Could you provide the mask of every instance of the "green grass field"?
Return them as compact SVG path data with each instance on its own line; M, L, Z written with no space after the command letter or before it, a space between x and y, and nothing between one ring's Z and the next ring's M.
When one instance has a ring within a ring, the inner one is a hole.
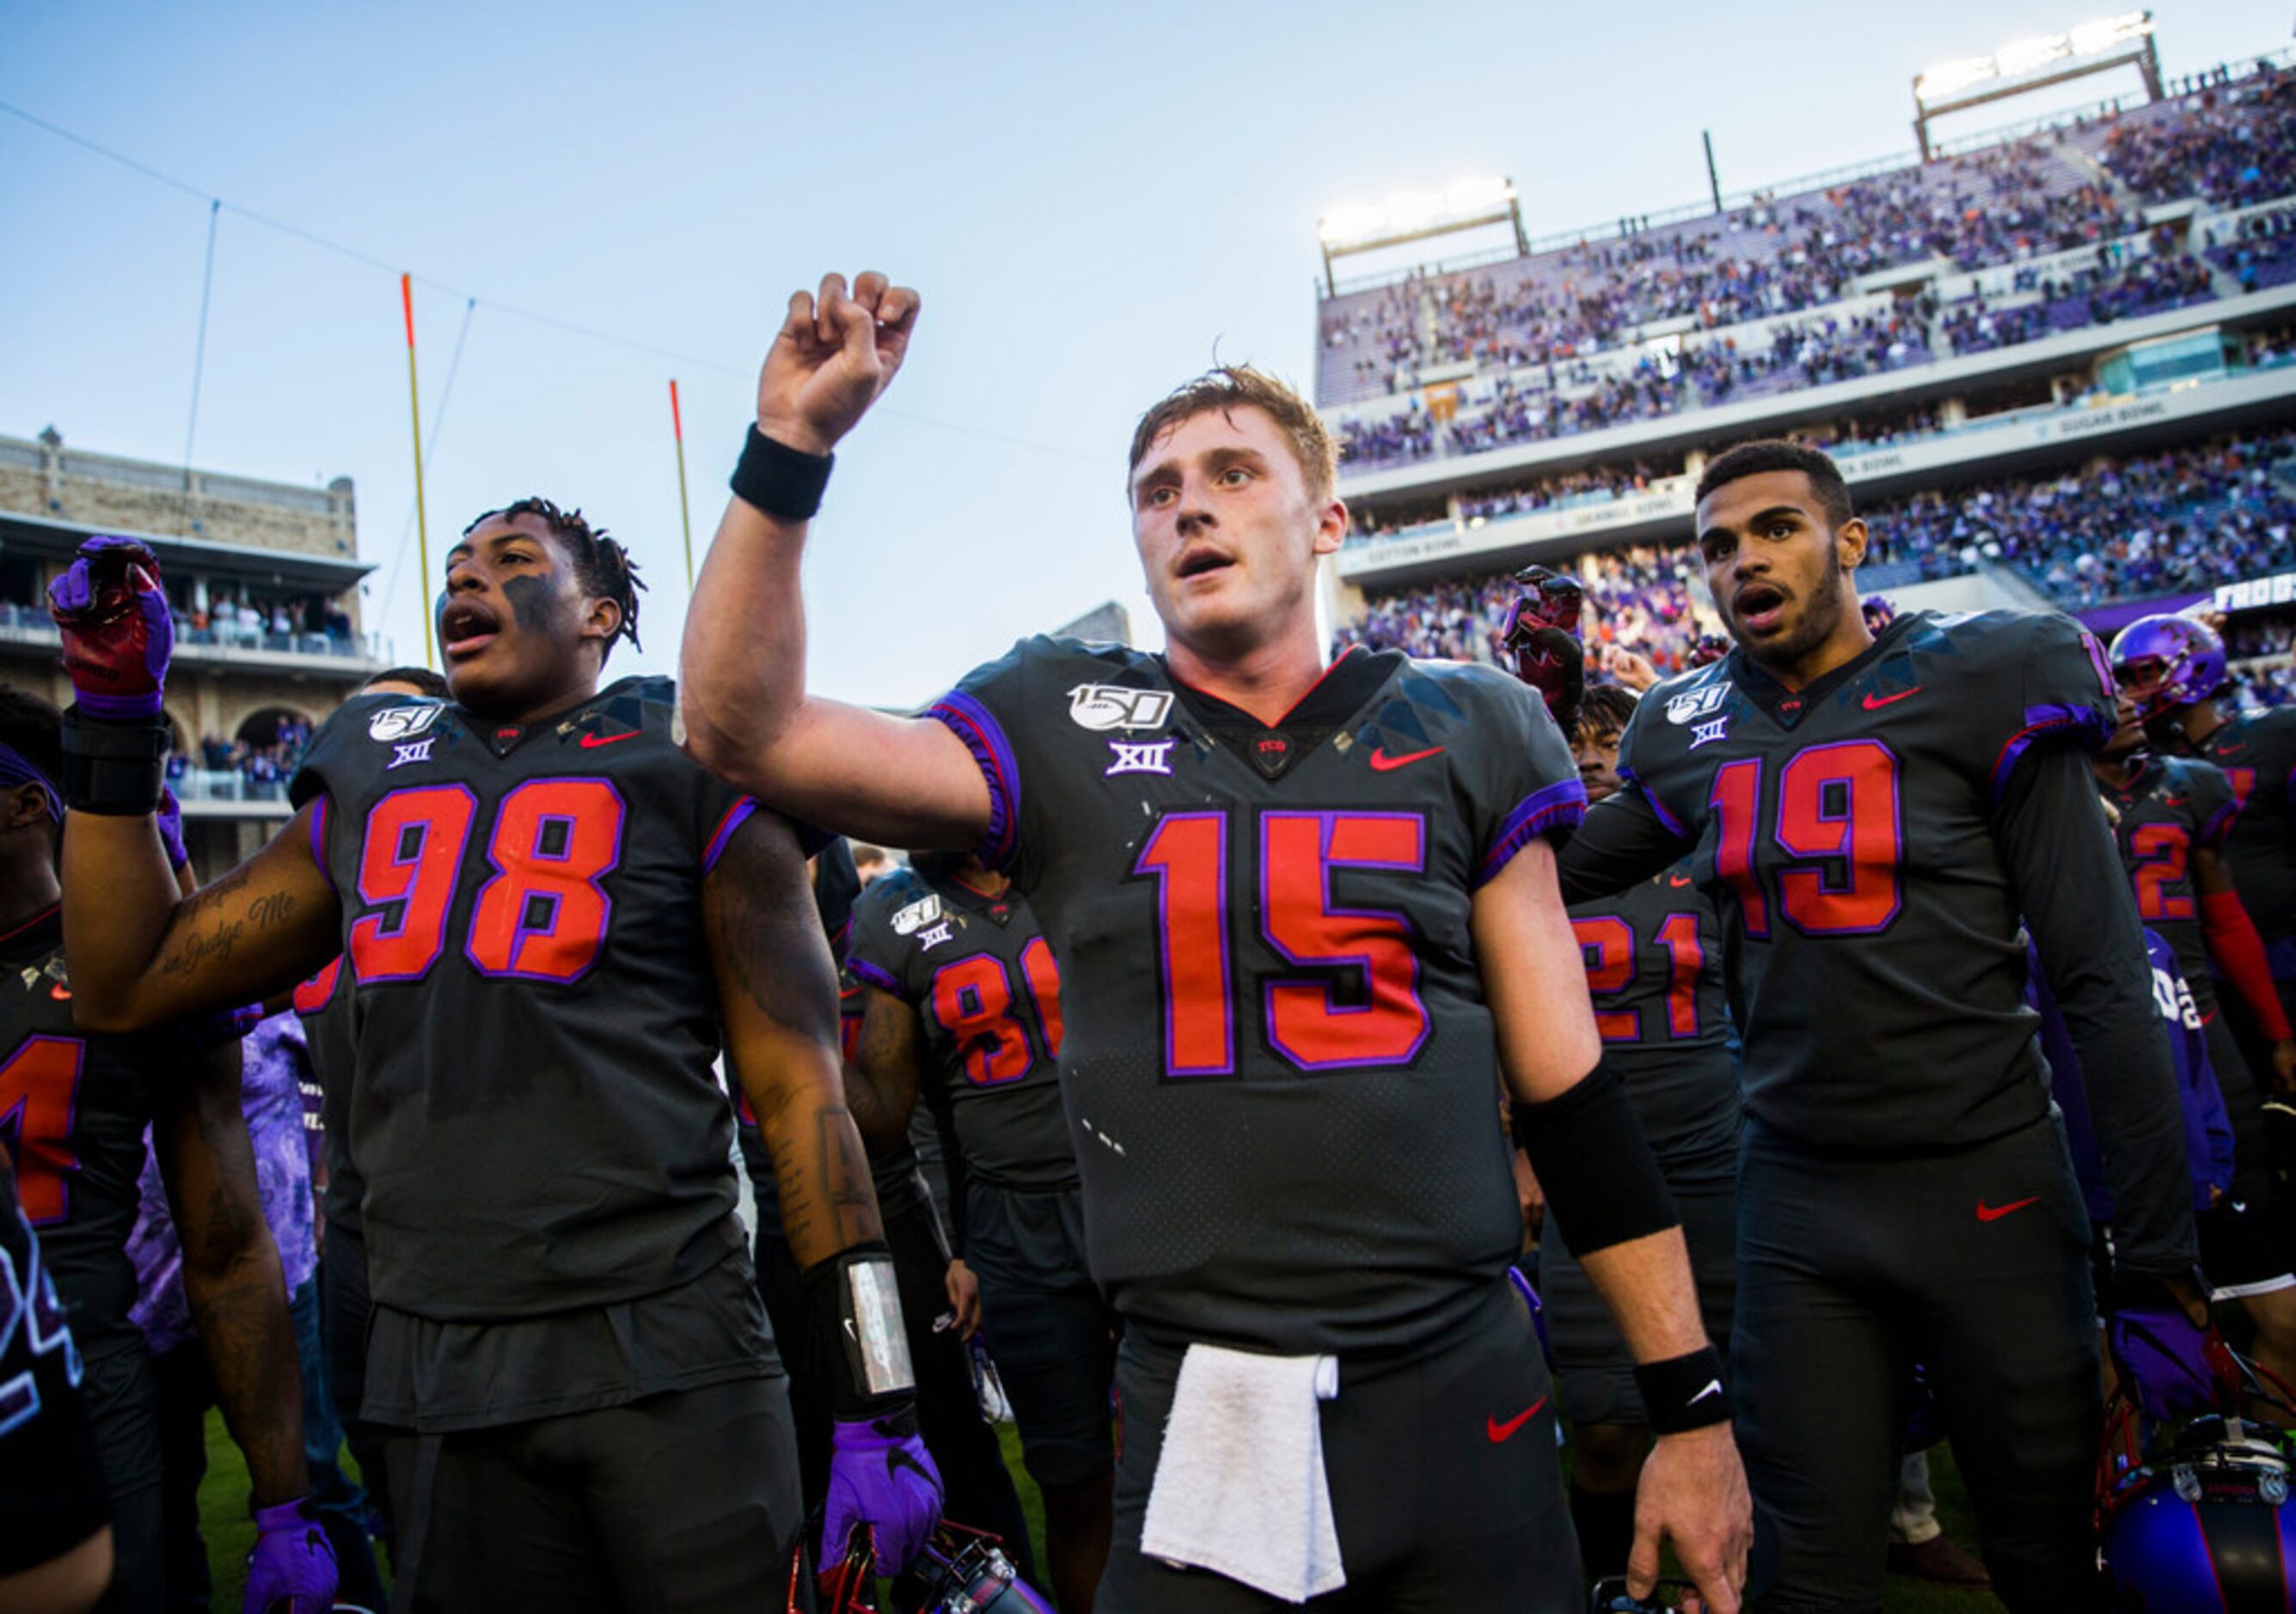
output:
M244 1561L254 1536L247 1512L248 1487L244 1463L225 1430L219 1413L209 1413L207 1434L209 1469L201 1494L201 1510L214 1583L213 1607L219 1611L237 1610L244 1585ZM1889 1614L2000 1614L2001 1604L1988 1594L1951 1591L1893 1576L1884 1606ZM1940 1518L1954 1538L1974 1548L1975 1533L1963 1487L1948 1452L1941 1446L1932 1454L1932 1482L1938 1495ZM1007 1463L1015 1478L1038 1561L1044 1561L1042 1507L1037 1490L1021 1466L1016 1433L1010 1423L998 1426Z

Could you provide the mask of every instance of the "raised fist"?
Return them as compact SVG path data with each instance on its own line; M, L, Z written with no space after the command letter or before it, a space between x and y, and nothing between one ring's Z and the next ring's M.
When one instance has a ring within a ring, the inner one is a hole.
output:
M903 360L922 304L915 291L890 285L883 274L870 271L857 277L849 294L842 274L825 275L817 295L802 291L791 295L783 325L776 335L759 377L757 428L767 436L807 454L827 455L890 385Z
M99 718L119 720L157 717L162 709L165 676L172 651L173 624L155 555L143 542L128 538L98 535L83 542L72 564L48 586L50 610L63 636L62 662L83 712Z
M1585 651L1577 632L1585 594L1578 580L1538 564L1518 570L1513 580L1522 586L1513 610L1503 646L1514 658L1518 678L1541 692L1548 710L1567 738L1574 732L1585 685Z

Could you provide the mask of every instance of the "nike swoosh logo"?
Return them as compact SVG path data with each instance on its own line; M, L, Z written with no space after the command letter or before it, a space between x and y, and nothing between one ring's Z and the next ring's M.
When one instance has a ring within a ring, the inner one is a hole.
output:
M1991 1223L2037 1202L2039 1196L2034 1195L1997 1207L1988 1206L1980 1199L1976 1207L1977 1218L1982 1223Z
M2173 797L2165 797L2161 799L2164 806L2179 807L2186 805L2188 798L2180 796Z
M1491 1444L1504 1443L1546 1405L1548 1397L1543 1396L1524 1411L1510 1420L1502 1421L1493 1417L1487 1417L1487 1434Z
M1683 888L1690 886L1694 883L1693 877L1677 874L1669 875L1669 882L1671 886L1677 888Z
M1718 1379L1712 1380L1685 1403L1685 1409L1695 1406L1710 1397L1720 1395L1722 1388Z
M1441 753L1447 748L1438 746L1398 757L1391 757L1386 754L1382 748L1375 748L1369 759L1374 771L1390 771Z
M603 736L592 733L586 733L581 736L579 742L582 749L594 749L636 737L639 731L630 731L609 736Z
M1864 709L1876 710L1920 692L1920 685L1886 696L1878 696L1870 692L1863 698Z

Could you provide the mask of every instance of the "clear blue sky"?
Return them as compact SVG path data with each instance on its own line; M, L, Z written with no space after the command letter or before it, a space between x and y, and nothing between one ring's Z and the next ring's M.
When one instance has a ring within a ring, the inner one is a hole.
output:
M665 381L683 381L698 547L714 527L764 347L790 290L830 268L882 267L923 291L924 320L898 387L847 445L808 560L815 686L875 702L921 700L1013 639L1117 596L1154 643L1121 498L1124 446L1141 407L1218 354L1311 379L1316 218L1329 205L1487 172L1513 176L1535 235L1696 200L1705 193L1698 132L1712 128L1726 189L1767 183L1906 149L1912 73L2091 15L2069 0L1928 0L1902 5L1613 4L1008 5L12 5L9 6L0 98L221 197L480 297L428 480L434 560L469 514L532 491L581 505L630 542L652 582L636 668L671 668L685 599ZM0 114L0 432L28 437L53 422L78 447L172 461L184 449L208 206ZM367 610L412 660L422 645L413 546L383 613L413 504L404 356L393 278L225 212L221 220L195 458L204 468L287 479L356 478L363 552L378 562ZM2288 43L2287 0L2159 0L2161 56L2171 75ZM459 296L418 287L427 430L463 310ZM486 305L528 308L694 356L715 369L564 334ZM2072 91L2073 100L2136 87L2132 71Z

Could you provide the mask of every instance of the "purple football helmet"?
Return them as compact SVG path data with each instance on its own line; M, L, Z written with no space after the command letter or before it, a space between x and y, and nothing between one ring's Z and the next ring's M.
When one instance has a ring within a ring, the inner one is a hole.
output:
M995 1536L943 1519L905 1573L919 1584L914 1614L1053 1614L1052 1604L1021 1580ZM816 1582L821 1614L876 1614L872 1594L879 1571L867 1528L857 1527L849 1538L843 1558L822 1568ZM801 1607L800 1590L811 1567L808 1532L801 1532L790 1565L788 1608L792 1614Z
M2296 1509L2290 1501L2290 1476L2296 1449L2288 1434L2268 1424L2213 1414L2191 1421L2143 1459L2114 1451L2109 1436L2106 1466L2100 1475L2100 1555L2116 1609L2152 1611L2296 1605Z
M2135 702L2139 720L2149 721L2169 711L2212 697L2226 679L2226 656L2221 638L2205 624L2183 616L2163 614L2143 617L2122 629L2112 643L2110 659L2114 677L2123 694Z

